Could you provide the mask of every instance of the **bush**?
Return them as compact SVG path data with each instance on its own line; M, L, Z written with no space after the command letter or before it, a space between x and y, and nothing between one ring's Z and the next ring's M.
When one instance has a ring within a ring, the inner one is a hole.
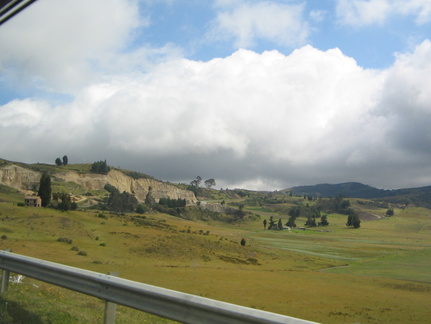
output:
M106 174L110 171L110 167L107 165L106 160L104 161L98 161L93 163L91 169L91 170L93 173Z
M61 237L56 240L59 242L64 242L70 244L72 244L73 240L65 237Z
M87 256L87 253L84 251L80 251L76 254L82 256Z
M105 214L101 213L98 213L97 217L100 218L107 219L108 218Z

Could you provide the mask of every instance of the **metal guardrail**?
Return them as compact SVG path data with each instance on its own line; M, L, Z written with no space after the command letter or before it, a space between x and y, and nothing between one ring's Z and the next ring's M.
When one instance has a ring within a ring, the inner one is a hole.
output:
M200 324L211 323L248 324L252 323L261 324L277 323L294 324L304 324L313 322L241 306L193 295L128 280L111 275L107 275L82 269L20 255L5 251L0 251L0 267L3 271L2 280L2 290L4 290L3 285L8 283L9 272L21 274L39 280L92 296L102 299L108 302L122 305L159 316L184 323L195 323Z

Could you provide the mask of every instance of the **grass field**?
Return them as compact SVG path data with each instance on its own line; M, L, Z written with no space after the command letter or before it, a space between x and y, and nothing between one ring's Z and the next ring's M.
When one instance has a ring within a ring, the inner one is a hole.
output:
M162 214L116 216L107 213L70 211L63 213L52 209L19 207L11 202L2 202L0 206L0 249L12 248L13 252L103 273L114 271L124 278L255 308L324 323L428 323L431 313L431 210L419 208L397 210L395 216L371 221L363 221L359 230L345 227L346 216L340 215L328 215L329 227L303 230L268 231L263 229L262 220L273 214L271 207L254 208L252 212L262 214L260 220L234 224L215 222L193 222ZM6 314L0 323L100 323L103 312L103 301L26 278L20 283L11 284L10 290L0 298L0 314ZM120 307L117 317L119 323L164 323L168 321L126 308ZM20 314L24 320L11 318L11 314ZM372 210L373 214L384 215L384 210ZM246 247L238 244L243 237L247 241ZM59 237L72 242L58 242Z

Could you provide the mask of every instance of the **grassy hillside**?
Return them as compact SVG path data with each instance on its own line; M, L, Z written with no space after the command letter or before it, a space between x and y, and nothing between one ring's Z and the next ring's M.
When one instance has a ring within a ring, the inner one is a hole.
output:
M424 187L387 190L375 188L370 186L355 182L346 182L348 183L332 184L321 184L309 186L299 186L283 190L282 192L291 192L296 195L308 195L316 197L334 197L342 195L346 197L372 199L378 199L392 204L405 205L407 204L430 208L431 206L431 186Z
M159 213L117 215L98 211L76 211L60 212L53 209L22 207L16 206L17 194L3 188L0 193L0 249L12 248L13 252L103 273L115 270L124 278L247 306L324 323L387 323L428 322L431 287L431 211L423 208L396 209L393 217L384 217L386 210L373 203L362 200L352 200L352 206L359 212L370 217L364 217L359 229L346 228L346 215L328 214L329 226L312 228L277 231L264 230L262 220L271 216L287 221L286 211L292 206L304 203L314 204L302 198L254 193L236 194L234 199L223 193L226 204L246 202L244 209L260 215L260 219L251 217L242 222L231 223L216 221L191 221ZM0 314L10 320L2 323L20 323L15 317L24 316L21 322L44 323L100 323L104 302L26 278L21 283L11 284L10 291L0 298ZM160 323L166 321L126 308L119 308L118 323ZM239 244L242 238L246 239L246 247ZM298 227L306 221L299 217Z

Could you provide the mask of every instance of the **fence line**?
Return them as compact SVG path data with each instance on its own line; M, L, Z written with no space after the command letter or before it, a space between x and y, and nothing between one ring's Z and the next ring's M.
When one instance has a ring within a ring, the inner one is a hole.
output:
M108 302L122 305L159 316L184 323L194 323L198 324L211 323L248 324L252 323L261 324L279 323L292 324L305 324L313 322L273 313L245 307L176 291L120 278L113 275L108 275L16 254L6 251L0 251L0 267L3 271L1 292L4 288L3 284L7 285L9 272L13 272L95 297L99 298Z

